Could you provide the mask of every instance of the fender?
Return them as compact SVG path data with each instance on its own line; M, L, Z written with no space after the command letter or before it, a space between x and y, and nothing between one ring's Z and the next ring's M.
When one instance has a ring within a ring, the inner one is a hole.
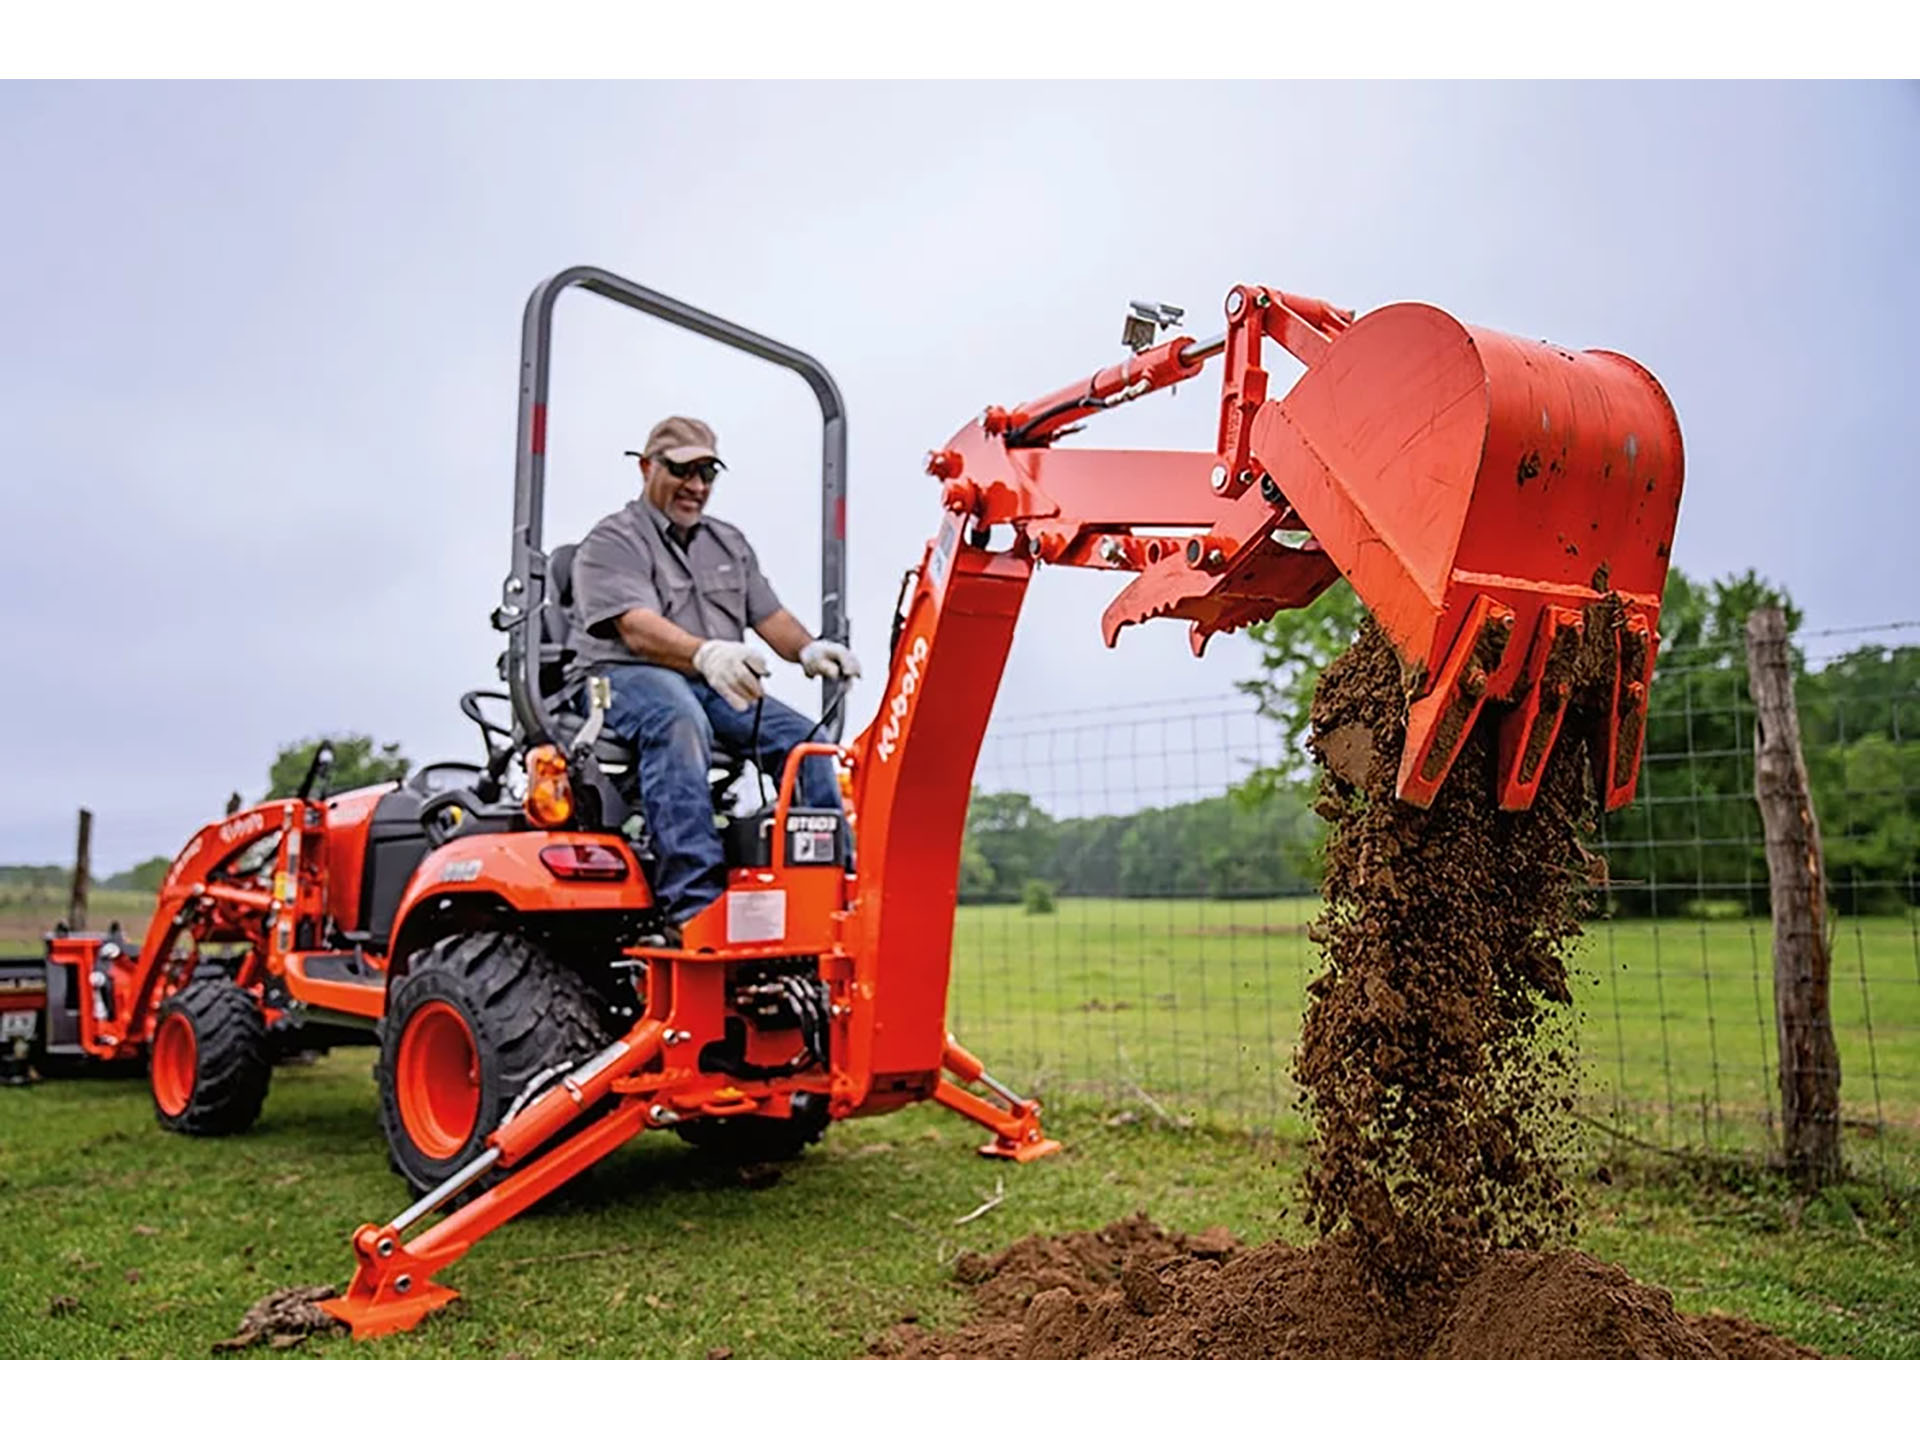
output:
M418 866L396 910L389 960L401 962L412 947L408 938L446 901L482 901L522 913L640 912L653 908L653 895L630 848L617 836L545 830L472 835L455 839L429 853ZM616 853L626 868L620 879L565 879L541 860L541 852L551 847L590 846Z

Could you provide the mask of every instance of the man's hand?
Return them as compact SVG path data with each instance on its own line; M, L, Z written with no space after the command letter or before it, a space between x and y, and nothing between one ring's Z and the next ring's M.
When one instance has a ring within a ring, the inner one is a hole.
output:
M692 656L692 664L704 679L738 712L744 712L765 694L760 680L770 672L766 658L745 642L709 639L701 643Z
M851 650L838 642L816 638L801 649L798 659L806 675L810 677L826 676L835 679L854 679L862 674L860 663Z

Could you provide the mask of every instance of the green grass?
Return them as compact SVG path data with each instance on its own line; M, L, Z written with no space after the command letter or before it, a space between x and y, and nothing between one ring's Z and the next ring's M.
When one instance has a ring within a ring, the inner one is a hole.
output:
M1071 1102L1050 1112L1063 1154L1022 1168L977 1159L972 1127L930 1106L839 1127L769 1189L752 1189L669 1136L645 1136L553 1200L496 1233L443 1275L464 1298L411 1333L362 1347L342 1339L312 1340L293 1356L343 1354L425 1357L701 1356L719 1346L745 1357L852 1356L904 1315L942 1326L964 1318L965 1298L948 1277L961 1249L995 1250L1028 1233L1092 1227L1140 1210L1181 1229L1224 1224L1245 1239L1305 1238L1294 1210L1300 1152L1294 1144L1149 1123L1110 1124L1111 1113ZM259 1127L233 1140L191 1140L158 1130L139 1079L81 1079L0 1093L0 1230L10 1241L0 1285L0 1356L195 1357L232 1331L248 1304L281 1285L345 1281L350 1271L346 1238L356 1222L393 1215L407 1198L385 1163L365 1051L343 1051L313 1066L280 1069ZM1744 1312L1830 1354L1920 1357L1920 1238L1886 1212L1879 1190L1835 1191L1801 1213L1767 1181L1705 1184L1668 1171L1607 1185L1584 1182L1582 1247L1674 1292L1682 1309ZM969 1225L956 1225L999 1185L1005 1199Z
M1085 1093L1153 1114L1153 1107L1282 1135L1302 1135L1287 1070L1318 953L1305 934L1318 901L1068 900L1053 915L1029 916L1017 907L963 907L957 920L951 1014L956 1034L1006 1080L1051 1091ZM1776 1106L1770 943L1763 920L1610 921L1592 926L1576 960L1578 1035L1584 1065L1583 1108L1590 1114L1654 1144L1765 1154ZM1849 1156L1856 1169L1901 1186L1920 1185L1920 933L1913 918L1872 917L1836 923L1832 996Z
M850 1356L907 1313L939 1324L959 1320L965 1306L946 1278L962 1248L996 1249L1031 1231L1094 1226L1143 1208L1165 1223L1194 1228L1222 1222L1251 1237L1273 1233L1291 1196L1274 1151L1226 1136L1107 1126L1092 1112L1065 1119L1075 1143L1055 1161L1014 1168L977 1158L978 1132L954 1116L929 1106L838 1128L769 1189L751 1189L671 1136L644 1136L542 1207L498 1232L444 1277L466 1294L459 1307L368 1353L340 1340L310 1343L303 1352L417 1355L699 1357L721 1345L742 1356ZM346 1281L351 1271L347 1237L356 1222L389 1218L408 1203L402 1183L387 1170L365 1051L340 1051L314 1066L279 1069L260 1125L230 1141L171 1136L154 1125L143 1080L78 1079L0 1093L0 1225L9 1253L0 1284L0 1356L196 1356L233 1330L248 1304L281 1285ZM999 1184L1005 1200L968 1226L955 1225ZM57 1295L79 1301L67 1314L48 1313Z
M1002 1080L1044 1092L1067 1153L1037 1166L1000 1168L974 1158L971 1128L932 1106L841 1127L771 1189L753 1192L670 1137L648 1136L483 1244L446 1276L467 1298L411 1335L356 1354L700 1356L719 1345L745 1356L851 1355L906 1312L940 1324L960 1318L964 1301L945 1278L959 1248L995 1249L1028 1232L1094 1226L1143 1208L1164 1224L1303 1238L1294 1215L1302 1128L1286 1073L1315 953L1304 933L1314 902L1064 901L1053 916L971 906L959 912L951 1012L954 1030ZM281 1069L259 1128L231 1141L186 1141L155 1128L142 1080L92 1078L0 1093L1 1355L194 1356L231 1331L248 1304L279 1285L346 1280L351 1227L397 1213L407 1197L384 1163L365 1051L342 1051L315 1066ZM1858 1181L1801 1207L1753 1167L1712 1165L1703 1181L1641 1146L1588 1136L1623 1184L1584 1183L1582 1247L1674 1292L1683 1309L1743 1312L1832 1354L1920 1356L1920 1242L1893 1206L1920 1178L1920 948L1912 919L1841 920L1836 933L1834 1004L1845 1079L1846 1155ZM1772 1080L1771 965L1764 928L1730 919L1596 925L1584 949L1580 1006L1586 1113L1649 1144L1763 1156ZM967 1227L953 1225L999 1182L1006 1200ZM294 1353L345 1353L354 1347L326 1340Z

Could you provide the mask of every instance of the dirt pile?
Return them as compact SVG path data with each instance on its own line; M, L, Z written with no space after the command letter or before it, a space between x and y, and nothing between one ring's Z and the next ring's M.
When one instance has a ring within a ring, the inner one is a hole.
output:
M1248 1249L1217 1230L1193 1237L1164 1231L1140 1215L1093 1233L1024 1239L997 1256L964 1255L955 1263L954 1280L971 1290L974 1320L956 1332L941 1335L904 1322L875 1343L873 1354L890 1358L1452 1358L1796 1358L1815 1354L1746 1320L1678 1316L1668 1292L1635 1282L1621 1270L1575 1252L1503 1251L1482 1258L1461 1283L1418 1289L1393 1302L1378 1299L1366 1283L1358 1244L1351 1236L1302 1249L1278 1242Z
M1578 909L1588 862L1577 841L1593 815L1579 712L1570 715L1531 810L1500 811L1495 794L1496 726L1478 724L1429 809L1404 804L1394 794L1408 711L1400 663L1385 634L1369 621L1354 646L1326 670L1315 695L1310 743L1323 768L1317 811L1328 821L1323 916L1313 930L1328 966L1313 985L1293 1070L1314 1132L1306 1180L1309 1217L1323 1236L1349 1236L1367 1287L1392 1297L1421 1285L1463 1281L1493 1247L1537 1247L1572 1234L1572 1205L1562 1171L1576 1081L1565 953L1579 933ZM1613 642L1603 622L1588 627L1595 652Z

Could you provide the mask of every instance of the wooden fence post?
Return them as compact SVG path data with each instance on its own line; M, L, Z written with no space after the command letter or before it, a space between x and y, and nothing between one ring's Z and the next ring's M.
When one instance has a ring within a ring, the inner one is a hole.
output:
M1770 884L1779 1075L1787 1168L1795 1183L1811 1189L1841 1178L1840 1147L1840 1066L1830 1013L1831 954L1827 937L1823 855L1803 754L1794 697L1785 617L1779 608L1756 609L1746 621L1749 688L1755 707L1755 791L1763 823Z
M67 921L69 930L77 932L85 929L86 925L90 879L90 840L92 816L89 810L82 808L79 812L77 845Z

